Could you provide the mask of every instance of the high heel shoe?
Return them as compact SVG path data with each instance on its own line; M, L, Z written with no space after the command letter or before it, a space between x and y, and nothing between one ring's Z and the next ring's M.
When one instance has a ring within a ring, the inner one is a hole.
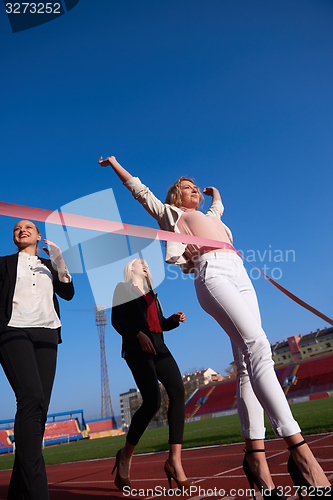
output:
M114 472L116 468L117 470L115 480L114 482L116 487L120 490L123 491L124 488L127 487L131 488L131 483L129 477L125 478L119 475L119 467L120 457L122 449L120 449L117 451L115 464L112 471L112 475Z
M320 499L333 499L333 489L332 485L324 487L317 487L311 486L300 470L295 461L292 454L290 453L287 466L288 470L294 484L298 489L297 494L298 492L299 499L302 500L302 496L309 495L313 500ZM303 441L289 447L288 446L288 450L291 451L306 443L304 439Z
M259 481L256 475L252 471L246 457L249 454L259 452L265 452L265 449L260 449L248 450L244 449L245 454L243 462L243 469L249 483L250 487L252 491L253 500L257 500L256 499L254 488L254 485L256 485L264 500L286 500L286 497L279 488L275 487L274 489L268 488L265 489L264 487L260 486Z
M190 492L191 486L194 486L194 482L190 480L182 481L178 480L174 467L166 460L165 464L164 465L164 470L168 480L169 484L169 489L172 489L171 480L172 477L176 483L178 487L182 492L182 494L189 492Z

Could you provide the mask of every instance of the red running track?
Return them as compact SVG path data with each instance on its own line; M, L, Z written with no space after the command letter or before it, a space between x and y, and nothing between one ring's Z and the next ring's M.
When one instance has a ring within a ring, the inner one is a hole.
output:
M131 471L132 493L123 494L115 487L111 473L114 462L114 458L47 466L50 495L50 500L94 500L134 498L141 499L162 499L167 496L168 484L163 469L163 464L167 457L167 452L134 456ZM206 498L217 500L247 500L251 498L250 488L242 469L243 451L243 443L191 449L183 451L183 465L188 476L195 481L195 490L192 491L191 500L200 500ZM278 439L266 442L266 450L270 468L275 483L283 488L283 492L289 497L295 497L296 492L286 468L288 453L282 440ZM307 441L331 482L333 478L333 434L307 436ZM11 471L0 471L0 500L5 500ZM175 490L169 492L169 497L179 498ZM257 499L262 498L257 491Z

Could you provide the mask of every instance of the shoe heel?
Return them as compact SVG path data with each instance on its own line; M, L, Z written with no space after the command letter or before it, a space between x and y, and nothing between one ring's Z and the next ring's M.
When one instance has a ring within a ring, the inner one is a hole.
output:
M165 470L166 475L169 485L169 489L172 489L172 485L171 476L168 472L168 471Z
M253 474L250 468L246 459L244 459L243 466L243 470L247 478L252 494L253 500L256 500L254 488L254 485Z

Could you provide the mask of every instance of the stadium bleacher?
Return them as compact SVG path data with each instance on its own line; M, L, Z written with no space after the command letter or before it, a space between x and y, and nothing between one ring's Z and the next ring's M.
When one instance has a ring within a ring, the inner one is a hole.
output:
M211 388L211 386L205 386L200 388L194 393L194 394L187 402L185 408L186 418L188 418L192 417L195 411L197 411L198 407L198 402L203 400L202 399L206 397Z
M330 391L333 391L333 355L330 355L280 367L276 371L279 381L289 399L293 399L306 396L310 399L317 399L321 397L328 397ZM236 380L228 380L212 385L212 384L199 388L189 400L186 404L185 409L186 419L230 410L236 408L236 388L237 384Z
M95 421L86 422L86 426L88 434L90 439L94 439L103 437L119 435L125 433L118 428L114 417L110 417L112 418L102 419Z
M238 381L234 380L224 382L217 384L214 389L209 395L205 402L196 413L197 416L209 413L215 413L232 409L237 407L236 400L236 394L237 382Z
M44 440L44 446L54 444L58 444L62 442L79 441L77 440L83 439L83 436L76 418L62 421L58 421L46 423L45 427Z
M10 437L10 432L7 430L1 429L0 432L0 453L8 453L12 451L13 450L13 446Z

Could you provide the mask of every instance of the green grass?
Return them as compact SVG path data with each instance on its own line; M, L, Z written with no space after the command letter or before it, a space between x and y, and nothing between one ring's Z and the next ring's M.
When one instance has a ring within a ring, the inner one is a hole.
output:
M236 442L240 442L240 426L237 414L216 418L206 418L202 420L185 424L185 428L183 448L188 448ZM45 464L56 464L91 459L105 458L115 456L117 450L124 445L125 435L91 440L82 440L78 442L49 447L44 450ZM301 428L304 435L328 432L333 432L333 397L315 401L300 403L292 405L292 411ZM136 453L141 453L163 451L168 448L168 426L154 429L149 429L144 434L136 448ZM0 470L12 468L14 455L0 455ZM266 421L267 440L275 437L268 421Z

